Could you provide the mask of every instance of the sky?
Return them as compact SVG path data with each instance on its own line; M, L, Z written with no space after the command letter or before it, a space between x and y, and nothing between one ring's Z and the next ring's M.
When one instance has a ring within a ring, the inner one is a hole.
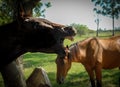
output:
M51 2L52 6L51 7L46 9L45 16L46 16L45 18L53 22L66 25L69 25L73 23L87 25L88 28L91 29L96 30L97 24L96 26L95 19L96 17L94 12L93 11L94 5L93 1L92 3L91 0L41 0L43 3L47 2ZM104 28L108 29L112 29L112 19L108 17L102 16L100 16L100 28L104 29ZM115 27L120 27L120 18L117 20L115 20Z

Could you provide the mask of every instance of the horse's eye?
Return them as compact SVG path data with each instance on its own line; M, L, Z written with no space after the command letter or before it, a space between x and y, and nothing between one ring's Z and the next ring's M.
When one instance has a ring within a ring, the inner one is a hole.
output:
M64 60L60 58L61 59L56 59L55 63L56 61L56 64L60 64L63 65L64 64Z
M65 63L64 59L60 59L59 62L61 65L64 65Z
M34 29L38 29L39 27L39 23L37 22L33 22L32 24Z
M64 60L62 59L60 59L60 62L63 66L64 64Z

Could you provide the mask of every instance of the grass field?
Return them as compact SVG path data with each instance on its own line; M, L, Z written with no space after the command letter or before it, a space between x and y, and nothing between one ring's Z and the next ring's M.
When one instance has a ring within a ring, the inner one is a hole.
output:
M24 70L26 78L30 75L32 71L35 67L39 67L39 66L43 67L46 71L48 75L53 87L89 87L90 84L89 79L87 73L82 65L78 63L74 63L73 62L72 67L69 72L66 79L64 84L60 85L59 86L56 82L56 65L55 63L56 55L37 53L28 53L24 55L25 59L24 57L25 70ZM120 73L118 69L116 68L117 69L109 70L103 70L103 87L118 87L118 85L119 73Z
M43 67L46 71L53 87L90 87L90 84L88 75L83 66L79 63L73 63L71 68L67 76L64 84L60 85L56 83L56 67L55 60L57 55L56 54L52 54L38 53L28 53L24 54L24 68L25 66L24 72L26 79L27 79L35 67ZM102 73L103 71L103 75L102 78L103 76L102 82L103 80L103 87L118 87L118 81L120 74L119 70L117 67L116 69L108 70L103 70ZM93 36L95 36L95 34L88 34L90 35L79 37L78 34L75 38L75 41L74 42ZM106 33L108 34L103 34L99 35L103 37L100 38L105 38L110 36L112 34ZM72 42L68 40L65 40L65 45L70 45ZM0 87L2 87L1 84L3 83L1 79L1 75L0 78ZM119 33L115 33L118 35L120 35L120 32L117 32Z

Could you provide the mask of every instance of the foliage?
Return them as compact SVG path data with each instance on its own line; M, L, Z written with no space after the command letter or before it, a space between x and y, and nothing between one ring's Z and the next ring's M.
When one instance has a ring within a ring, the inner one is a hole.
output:
M115 29L116 31L120 31L120 27L116 27Z
M120 15L120 0L90 0L95 3L95 7L96 6L102 7L100 8L102 9L94 8L94 10L97 14L101 14L109 17L112 18L113 33L112 31L113 34L112 34L114 37L114 20L115 18L118 19Z
M80 36L83 35L94 32L94 31L89 29L86 25L82 25L73 23L73 24L70 25L74 27L77 29L77 32Z
M33 16L35 17L39 17L40 16L45 17L44 12L45 14L46 8L48 8L52 6L50 2L44 4L40 2L39 2L35 8L32 10L34 11Z
M14 14L13 11L14 13L14 8L17 7L13 5L15 5L15 1L17 0L12 1L14 0L0 0L0 25L7 23L12 21L14 17L13 18ZM39 2L36 7L35 7L33 11L35 12L33 12L35 17L41 16L45 17L44 12L45 14L45 9L49 8L50 6L51 8L51 3L49 2L44 4L41 2ZM23 0L23 1L27 1L26 0ZM28 1L29 1L31 0L27 0Z
M93 0L91 1L95 3L95 6L99 6L103 9L99 9L99 10L96 8L93 9L99 14L105 15L110 17L114 17L113 16L117 19L119 18L120 14L120 0Z
M10 5L8 5L6 1L2 0L0 0L0 25L4 24L8 22L12 21L12 19L13 11Z

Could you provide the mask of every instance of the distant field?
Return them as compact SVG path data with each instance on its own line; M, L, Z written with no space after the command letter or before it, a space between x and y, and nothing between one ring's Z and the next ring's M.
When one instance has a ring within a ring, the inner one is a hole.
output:
M24 67L25 67L24 71L26 79L27 79L35 67L43 67L46 71L48 75L53 87L89 87L90 85L89 78L87 74L87 73L82 65L78 63L73 63L72 67L68 74L64 84L60 85L59 86L56 82L56 67L55 60L57 55L56 54L52 54L36 53L28 53L24 54ZM120 74L119 69L115 68L117 69L107 70L103 70L103 87L118 87L118 79L120 76ZM85 35L80 37L78 34L75 38L75 41L74 42L81 40L85 39L86 38L91 37L96 35L94 32L93 34ZM104 38L112 36L111 35L111 33L107 32L109 33L102 33L100 34L100 38ZM65 40L65 45L70 45L72 42L68 40ZM2 87L2 84L3 82L0 75L0 87ZM116 35L120 35L120 32L117 32Z

